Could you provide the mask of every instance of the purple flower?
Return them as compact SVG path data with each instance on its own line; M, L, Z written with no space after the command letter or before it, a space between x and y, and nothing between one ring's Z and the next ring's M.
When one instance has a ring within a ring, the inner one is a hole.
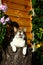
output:
M0 10L2 10L4 12L8 11L7 10L7 5L6 4L4 5L0 5Z
M0 20L0 22L4 25L11 19L9 17L5 19L5 16L3 16Z
M4 16L3 16L0 21L2 24L4 21Z

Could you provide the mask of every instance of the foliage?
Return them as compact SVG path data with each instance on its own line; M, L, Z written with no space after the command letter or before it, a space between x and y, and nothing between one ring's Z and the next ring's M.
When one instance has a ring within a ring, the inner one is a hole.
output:
M9 17L5 19L4 12L6 11L7 7L6 5L2 5L1 3L0 8L0 49L2 45L2 43L6 34L6 27L8 20L9 22Z
M33 8L37 8L38 7L42 9L43 9L43 0L32 0L32 4Z
M2 42L4 39L6 32L6 26L5 25L3 26L0 22L0 44L1 46Z
M38 59L39 63L39 65L43 65L43 46L39 47L36 51L36 59Z
M34 41L37 45L37 41L39 44L40 42L43 43L43 0L32 0L32 4L34 9L35 15L33 16L32 23L33 24L32 27L32 31L34 34L34 39L33 43ZM36 51L36 59L40 62L36 64L39 65L37 64L42 65L43 65L43 53L42 55L43 51L43 46L39 47L38 49L36 49L35 53Z
M32 4L34 9L35 15L36 16L33 16L32 24L33 24L32 32L34 33L34 41L36 44L38 40L38 42L43 42L43 0L32 0Z

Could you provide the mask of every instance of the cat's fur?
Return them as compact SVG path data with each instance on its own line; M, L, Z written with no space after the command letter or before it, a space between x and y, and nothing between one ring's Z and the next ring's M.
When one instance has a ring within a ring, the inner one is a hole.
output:
M13 52L16 52L17 48L16 50L17 47L22 47L23 49L23 55L26 55L27 50L26 37L26 33L25 35L26 29L22 29L16 30L16 27L14 30L16 31L15 35L13 39L10 44L12 48Z

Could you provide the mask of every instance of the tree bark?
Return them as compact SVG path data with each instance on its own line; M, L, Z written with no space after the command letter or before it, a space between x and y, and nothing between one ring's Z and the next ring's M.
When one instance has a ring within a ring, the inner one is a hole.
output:
M6 55L4 53L3 56L4 56L2 61L0 65L31 65L32 53L29 49L28 47L28 52L26 56L25 57L22 53L22 48L19 48L16 53L13 52L11 47L9 46L7 50Z

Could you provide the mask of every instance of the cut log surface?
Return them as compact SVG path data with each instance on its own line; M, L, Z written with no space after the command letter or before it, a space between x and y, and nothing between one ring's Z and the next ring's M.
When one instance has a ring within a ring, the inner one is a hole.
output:
M16 53L13 52L10 46L9 46L7 50L8 50L6 57L5 56L4 54L4 59L2 61L0 65L31 65L31 62L32 54L31 52L28 47L28 51L27 56L25 56L22 54L22 50L23 49L19 48Z

